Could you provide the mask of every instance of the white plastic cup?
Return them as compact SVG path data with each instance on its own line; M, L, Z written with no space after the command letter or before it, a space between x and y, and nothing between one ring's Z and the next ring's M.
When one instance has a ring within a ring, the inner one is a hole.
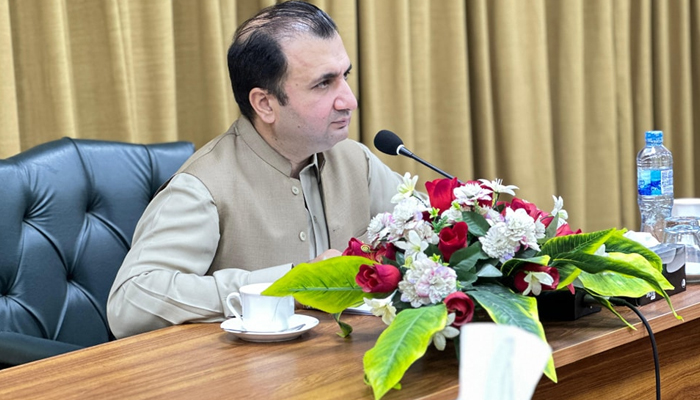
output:
M676 216L665 219L664 239L664 243L673 244L685 245L686 282L698 282L700 279L700 228L697 218L690 216Z

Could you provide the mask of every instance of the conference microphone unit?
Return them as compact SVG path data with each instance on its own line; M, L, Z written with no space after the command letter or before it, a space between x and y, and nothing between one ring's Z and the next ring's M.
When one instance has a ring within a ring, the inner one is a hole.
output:
M417 156L405 147L401 138L400 138L393 132L386 130L381 130L376 135L374 139L374 144L377 149L383 153L394 156L401 155L408 157L422 164L449 179L453 179L454 177Z

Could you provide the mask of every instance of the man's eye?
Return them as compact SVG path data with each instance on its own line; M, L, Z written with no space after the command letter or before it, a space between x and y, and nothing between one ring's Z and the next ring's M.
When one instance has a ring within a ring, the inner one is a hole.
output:
M316 86L319 88L324 89L322 88L327 88L330 84L331 83L327 80L321 82Z

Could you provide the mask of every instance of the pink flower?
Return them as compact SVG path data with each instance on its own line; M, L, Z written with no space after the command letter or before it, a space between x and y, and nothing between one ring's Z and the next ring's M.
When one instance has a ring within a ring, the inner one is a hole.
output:
M454 323L451 325L456 327L460 326L471 321L474 314L474 303L470 297L463 292L459 291L456 291L447 296L444 301L445 304L449 313L455 313L455 318Z
M466 223L461 220L450 227L446 227L441 230L439 234L439 239L438 248L442 253L444 261L448 262L454 252L466 246L467 239L468 227Z
M394 291L398 286L401 276L399 269L391 265L381 264L370 265L364 264L361 265L358 273L355 278L356 283L361 287L364 292L371 293L389 293Z
M553 267L539 265L531 263L527 263L520 271L515 274L514 283L516 290L524 295L528 295L531 293L536 296L540 294L542 290L547 291L556 290L560 278L558 270Z

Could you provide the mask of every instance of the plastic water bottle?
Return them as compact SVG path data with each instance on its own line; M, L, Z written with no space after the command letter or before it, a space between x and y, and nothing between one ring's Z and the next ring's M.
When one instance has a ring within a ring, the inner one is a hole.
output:
M664 220L671 216L674 198L673 181L673 160L671 152L663 145L663 131L646 131L645 136L646 146L638 153L637 158L638 203L641 215L641 232L649 232L659 241L663 241Z

